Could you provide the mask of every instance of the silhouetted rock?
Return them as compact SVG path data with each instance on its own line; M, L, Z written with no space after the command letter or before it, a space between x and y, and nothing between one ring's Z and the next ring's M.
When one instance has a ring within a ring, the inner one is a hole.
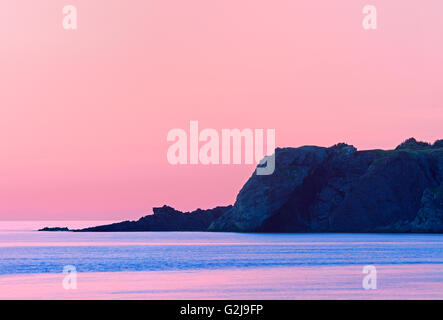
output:
M184 213L168 206L153 208L154 214L146 216L136 221L128 221L73 231L225 231L248 232L426 232L443 233L443 140L437 140L433 145L410 138L401 144L394 150L377 150L357 151L355 147L341 142L329 148L313 146L306 146L298 148L277 148L275 152L275 172L271 175L252 175L240 191L233 206L221 207Z
M214 221L208 229L215 231L277 232L443 232L443 226L438 197L431 201L430 192L442 184L443 178L443 148L438 148L426 143L418 142L413 138L407 140L394 150L387 151L379 150L357 151L351 145L339 144L330 148L312 147L276 149L276 170L272 176L258 176L254 174L242 188L231 211Z
M200 231L206 231L211 222L225 213L230 210L232 206L222 207L217 207L213 209L204 210L200 209L190 212L182 212L166 205L162 207L154 207L153 212L154 214L143 217L136 221L128 221L78 230L73 230L77 232L95 232L118 231Z
M443 185L440 185L438 188L430 189L429 188L424 191L423 196L421 200L422 206L418 212L417 216L411 224L410 231L419 232L442 232L443 228Z
M398 146L397 145L396 150L407 149L412 150L416 150L430 148L431 146L432 145L426 142L420 142L418 141L414 138L410 138L406 140Z
M441 140L436 140L432 146L434 148L443 148L443 139L439 139Z
M46 227L44 228L37 230L39 231L71 231L66 227Z
M307 146L299 148L277 148L275 152L277 161L273 175L259 175L253 174L240 191L234 206L231 211L225 214L214 222L211 226L209 230L228 231L254 231L261 227L263 223L289 201L294 190L302 184L305 178L311 174L328 156L328 152L327 148L311 146Z

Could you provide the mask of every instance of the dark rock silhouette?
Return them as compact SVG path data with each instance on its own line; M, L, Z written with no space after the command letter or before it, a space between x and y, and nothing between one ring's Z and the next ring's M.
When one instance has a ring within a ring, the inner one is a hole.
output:
M410 138L406 140L398 146L397 146L395 150L420 150L430 148L432 147L430 143L418 141L414 138Z
M437 140L433 145L410 138L401 144L394 150L375 150L357 151L355 147L340 143L329 148L313 146L306 146L298 148L278 148L275 152L275 172L271 175L252 175L240 191L233 206L221 207L184 213L167 206L153 209L154 214L146 216L136 221L126 221L109 225L88 228L74 231L220 231L247 232L400 232L443 233L443 140Z
M443 228L443 184L438 187L439 188L429 189L429 188L424 191L423 196L421 200L422 206L418 212L417 217L413 220L411 224L407 224L404 231L423 232L442 232Z
M66 227L46 227L44 228L37 230L39 231L71 231Z
M165 205L162 207L153 207L153 213L155 214L145 216L136 221L128 221L78 230L73 230L79 232L94 232L117 231L205 231L214 220L232 208L232 206L222 207L218 207L206 210L198 209L192 212L184 212L178 211L171 207Z
M378 150L358 151L353 147L342 143L329 148L313 147L276 149L276 170L272 176L258 176L253 174L238 195L233 209L210 224L209 230L219 231L270 232L443 232L441 197L438 187L443 183L443 148L440 140L432 145L410 138L393 150Z

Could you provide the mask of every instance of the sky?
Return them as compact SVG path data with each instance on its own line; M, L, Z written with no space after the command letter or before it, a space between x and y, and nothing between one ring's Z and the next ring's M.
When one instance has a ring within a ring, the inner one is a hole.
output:
M168 132L175 128L189 129L189 122L197 119L201 128L275 129L277 147L309 145L330 146L338 142L352 144L359 149L393 148L408 137L431 142L443 137L443 2L439 0L364 0L321 1L275 0L161 0L61 0L55 1L5 0L0 2L0 220L92 220L134 219L150 213L153 206L171 205L182 211L232 204L239 190L254 170L254 165L170 165L167 160L167 151L171 143L166 140ZM78 12L78 27L75 31L62 29L64 5L74 5ZM364 30L362 9L367 3L377 7L377 30Z

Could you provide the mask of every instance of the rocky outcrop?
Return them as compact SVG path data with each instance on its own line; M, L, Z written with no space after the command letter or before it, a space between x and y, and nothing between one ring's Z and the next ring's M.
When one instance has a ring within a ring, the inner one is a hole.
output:
M443 140L438 140L433 144L417 141L411 138L402 143L394 150L375 150L357 151L355 147L342 143L329 147L306 146L298 148L280 148L275 150L275 172L270 175L258 175L254 173L240 191L233 206L221 207L184 213L167 206L153 209L154 214L146 216L136 221L128 221L73 231L224 231L247 232L424 232L443 233Z
M46 227L44 228L37 230L39 231L71 231L66 227Z
M397 146L395 150L421 150L425 149L432 148L432 145L426 142L418 141L414 138L409 138L399 145ZM436 145L438 142L439 141L436 141Z
M417 216L412 222L409 231L418 232L443 232L443 185L441 185L437 188L433 189L426 189L421 200L422 206L418 212Z
M294 148L276 149L276 158L278 162L272 175L258 175L254 174L247 182L238 194L234 207L211 225L209 230L226 231L253 231L259 228L263 223L267 219L289 201L294 190L303 183L304 179L311 174L319 164L323 162L328 155L327 148L308 146L295 149Z
M433 145L416 141L412 137L393 150L388 151L378 150L358 151L353 147L342 143L329 148L310 147L277 149L275 154L276 170L272 176L258 176L254 174L241 190L231 211L220 217L210 225L209 230L218 231L273 232L443 232L438 206L438 199L429 200L429 193L443 182L443 149L438 141ZM434 222L430 225L431 218L441 223Z
M231 209L231 206L221 207L206 210L198 209L192 212L182 212L165 205L166 206L153 208L153 214L145 216L136 221L127 221L106 225L93 227L73 231L80 232L95 232L118 231L206 231L211 222L212 222Z

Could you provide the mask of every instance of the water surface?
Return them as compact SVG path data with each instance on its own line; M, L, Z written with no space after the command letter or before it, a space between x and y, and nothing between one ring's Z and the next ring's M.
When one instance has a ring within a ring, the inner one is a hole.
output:
M55 226L81 227L95 225L101 222L0 222L0 298L156 298L160 299L175 298L193 299L208 298L269 299L324 298L421 298L426 299L443 298L443 235L418 234L261 234L185 232L83 233L61 232L38 232L34 230L48 225ZM78 289L66 291L61 285L63 268L67 265L74 265L78 273ZM363 269L364 265L374 265L377 269L377 290L366 290L362 289Z

